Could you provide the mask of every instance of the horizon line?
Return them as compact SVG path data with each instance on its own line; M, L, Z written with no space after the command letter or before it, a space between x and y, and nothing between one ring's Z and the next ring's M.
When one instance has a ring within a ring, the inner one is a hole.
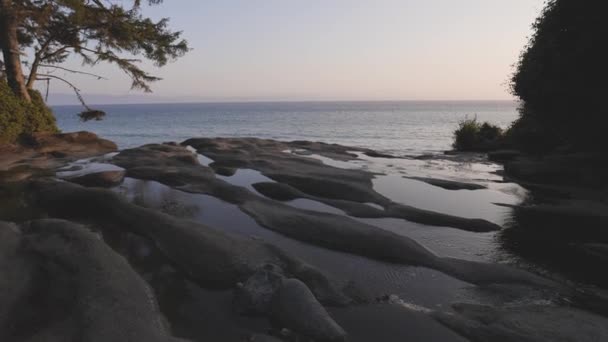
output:
M517 99L460 99L456 100L452 99L431 99L417 100L409 99L405 100L400 100L235 100L231 101L227 100L191 101L169 101L165 102L161 101L155 102L143 102L121 103L93 103L88 106L101 106L124 105L152 105L187 104L256 104L254 103L263 104L290 103L382 103L415 102L521 102ZM82 107L82 104L74 103L65 103L61 104L49 104L50 107L57 106L78 106Z

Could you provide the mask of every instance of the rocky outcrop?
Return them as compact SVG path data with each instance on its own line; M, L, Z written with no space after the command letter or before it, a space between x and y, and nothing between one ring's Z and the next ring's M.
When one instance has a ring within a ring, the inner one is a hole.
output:
M270 314L272 319L280 326L286 327L319 341L344 341L346 337L346 333L331 317L319 302L315 298L306 285L297 279L283 279L275 294L272 299Z
M577 154L557 154L540 157L531 156L521 157L509 162L505 163L505 173L507 177L520 181L535 183L546 184L571 185L606 189L608 183L604 176L608 171L608 160L605 155L579 153Z
M10 297L1 297L0 333L3 341L68 341L72 340L87 341L178 341L170 333L163 322L154 297L144 280L133 270L125 259L117 254L85 227L61 220L39 220L26 223L18 227L4 224L0 226L0 232L3 236L3 241L9 248L0 248L0 266L4 275L9 274L8 283L3 285L1 293L5 294L8 286ZM6 269L2 259L7 257L19 262ZM28 267L16 268L21 263Z
M113 170L109 171L105 171L87 174L77 177L69 178L69 181L78 184L89 187L97 187L110 188L119 185L123 182L126 172L123 170Z
M495 162L500 162L502 163L514 160L522 156L522 152L515 150L495 150L497 151L492 151L488 152L488 159Z
M182 145L192 146L199 152L213 159L212 168L226 167L255 169L278 183L290 186L298 192L292 192L294 198L307 198L319 201L346 211L350 215L358 217L368 217L372 218L387 217L403 218L414 222L432 225L452 227L465 230L483 232L499 230L500 226L481 219L468 219L415 208L395 203L374 190L372 182L374 174L361 170L343 169L324 164L318 160L284 152L287 150L299 148L309 152L341 160L354 158L349 154L350 148L344 146L315 143L287 143L251 138L227 138L211 139L202 138L186 140ZM375 203L386 210L369 210L369 206L363 203Z
M468 231L479 232L499 231L501 227L495 224L485 220L464 218L416 208L392 202L388 203L383 207L377 208L364 203L346 200L339 200L310 195L303 192L287 184L273 182L254 183L253 187L259 192L265 196L280 201L287 201L302 198L320 202L339 209L351 216L361 218L400 218L414 222L431 225L453 227Z
M178 157L187 152L186 148L169 145L148 145L141 148L128 150L116 156L113 160L116 164L127 169L128 175L135 178L158 181L188 192L208 194L237 205L243 211L253 218L262 226L292 238L332 249L361 255L376 259L411 265L423 266L439 270L463 280L478 284L486 284L496 282L516 282L546 286L550 286L550 282L523 271L503 266L439 257L410 238L343 216L300 209L258 196L244 188L232 185L216 177L210 169L201 165L195 165ZM419 222L433 221L445 226L450 223L486 225L487 221L456 218L452 216L428 212L392 203L385 203L387 212L394 213L395 217L407 217ZM355 206L365 206L368 212L380 213L377 217L390 217L380 210L356 201L335 200L334 204L339 208L344 203ZM332 169L313 160L306 159L303 164L311 163L318 174L331 174ZM351 179L368 177L367 173L359 173L352 170L342 170L354 172L342 173L343 176L352 175ZM269 157L246 165L271 165L274 157ZM295 163L291 158L302 158L279 155L275 158L288 160L283 163ZM231 150L231 154L250 156L253 154L240 150ZM296 165L301 167L294 172L302 172L306 167L297 160ZM177 240L176 235L165 238L155 238L155 240ZM253 272L260 262L247 268L249 273ZM363 193L374 190L370 188L357 187ZM248 163L250 157L237 159ZM137 221L128 224L137 226ZM272 260L266 261L270 263L277 263ZM283 172L292 172L289 168ZM166 229L174 234L174 230ZM205 259L202 255L198 260Z
M289 330L316 340L325 341L342 341L347 333L335 322L305 284L299 280L284 276L282 270L274 265L266 265L253 274L244 284L240 284L235 291L235 305L238 312L253 315L264 315L269 316L276 326Z
M0 155L0 170L5 176L9 174L17 180L23 180L39 174L41 170L50 170L64 165L70 161L97 156L117 151L117 145L109 140L102 139L90 132L75 132L71 133L52 134L44 133L33 135L23 144L4 151ZM0 172L0 181L4 177Z
M118 194L103 189L87 188L65 182L39 181L32 185L32 190L37 193L37 205L51 216L72 219L81 219L114 225L146 237L153 241L160 251L174 262L176 266L205 288L229 289L248 278L263 264L276 264L292 277L300 278L309 285L317 297L326 303L337 304L349 303L349 299L338 291L328 279L318 270L290 256L278 248L250 238L217 230L198 223L173 217L162 213L132 204Z

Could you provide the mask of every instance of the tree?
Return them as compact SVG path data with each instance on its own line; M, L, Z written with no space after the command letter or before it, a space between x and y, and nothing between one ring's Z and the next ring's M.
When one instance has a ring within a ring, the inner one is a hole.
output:
M16 96L26 101L30 101L30 91L37 80L57 79L70 85L81 99L78 89L69 81L43 70L60 69L78 73L85 72L63 68L61 64L70 56L80 57L84 66L93 66L102 62L113 63L132 79L132 87L149 92L151 83L160 79L139 68L141 57L152 61L158 66L163 66L170 60L180 57L188 51L187 42L181 38L181 32L171 31L168 27L168 19L164 18L157 21L144 17L141 12L141 0L126 1L110 0L0 0L0 47L2 51L5 79ZM147 0L148 6L159 4L163 0ZM29 73L25 76L23 65L27 66ZM21 58L25 54L28 59L24 64Z
M534 33L521 56L512 80L513 93L523 101L520 120L514 126L515 130L531 132L528 136L543 139L555 147L563 144L586 149L601 147L608 127L608 107L605 102L608 91L608 50L605 45L608 35L608 25L606 21L606 13L608 9L608 0L551 0L546 3L545 8L533 26Z

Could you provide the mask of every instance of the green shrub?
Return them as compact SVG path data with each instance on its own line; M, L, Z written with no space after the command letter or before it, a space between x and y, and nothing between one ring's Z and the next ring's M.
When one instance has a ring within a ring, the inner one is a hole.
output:
M10 143L14 142L19 138L26 135L38 132L58 132L55 120L51 110L46 106L42 97L38 91L30 91L32 102L26 102L16 97L8 86L5 80L0 80L0 143Z
M486 151L497 148L502 143L503 133L502 129L500 127L492 125L486 122L482 123L478 122L476 117L472 119L464 119L459 122L459 126L454 133L454 140L453 147L459 151Z

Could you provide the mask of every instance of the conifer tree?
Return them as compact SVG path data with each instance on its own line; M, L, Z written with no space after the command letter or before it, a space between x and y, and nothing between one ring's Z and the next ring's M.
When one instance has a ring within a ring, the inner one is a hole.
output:
M77 88L68 80L49 73L53 69L60 69L78 73L87 73L79 70L71 70L61 66L70 56L80 57L84 66L94 66L103 62L112 63L129 76L132 81L132 87L149 93L151 83L160 79L141 68L139 63L144 59L150 60L157 66L163 66L169 61L179 57L188 51L187 42L181 38L181 32L172 31L168 26L168 18L155 21L142 15L142 5L158 5L163 0L149 0L142 4L141 0L126 1L114 0L0 0L0 47L2 54L1 73L16 96L26 101L30 101L30 91L38 80L56 79L67 83L78 93Z

